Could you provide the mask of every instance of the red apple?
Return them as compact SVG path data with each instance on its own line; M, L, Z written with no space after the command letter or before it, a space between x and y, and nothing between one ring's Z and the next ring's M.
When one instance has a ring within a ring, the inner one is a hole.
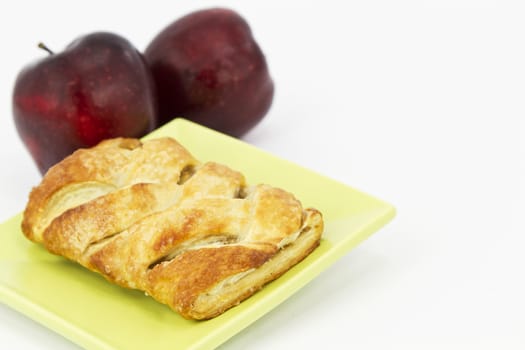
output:
M71 43L63 52L55 54L42 45L51 54L19 72L14 88L13 99L14 120L19 134L42 174L51 166L64 158L78 148L91 147L104 139L118 136L139 137L149 132L156 123L156 100L151 75L141 55L129 41L117 35L109 33L94 33L79 38Z
M253 38L250 27L240 15L229 9L214 8L191 13L174 22L158 34L146 49L144 56L151 69L156 86L160 125L165 123L176 117L182 117L236 137L241 136L256 125L266 114L272 103L274 88L263 53Z

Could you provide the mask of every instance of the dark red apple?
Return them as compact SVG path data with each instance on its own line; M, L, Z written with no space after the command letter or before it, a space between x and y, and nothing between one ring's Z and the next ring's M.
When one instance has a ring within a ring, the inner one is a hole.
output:
M100 32L83 36L72 42L63 52L54 54L49 50L50 55L27 67L18 74L14 89L13 98L14 119L19 134L42 174L46 172L49 167L58 162L77 149L92 146L104 139L118 136L141 137L150 131L156 123L156 101L151 74L141 55L130 42L118 35Z
M176 117L182 117L236 137L241 136L256 125L265 115L271 106L274 90L274 85L269 73L265 57L252 35L250 27L240 15L229 9L214 8L191 13L174 22L158 34L146 49L144 56L151 69L156 86L160 125L165 123Z

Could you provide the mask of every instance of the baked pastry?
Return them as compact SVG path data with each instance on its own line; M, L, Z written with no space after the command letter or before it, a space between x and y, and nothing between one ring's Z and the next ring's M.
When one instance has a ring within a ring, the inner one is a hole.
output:
M45 246L49 251L77 262L121 286L141 290L190 319L206 319L214 317L236 305L285 272L304 258L318 246L323 228L321 213L314 209L305 209L291 193L268 185L247 186L242 174L224 165L212 162L201 163L173 138L160 138L142 142L137 139L117 138L104 141L92 148L79 150L50 169L37 187L31 191L22 222L22 230L26 237Z

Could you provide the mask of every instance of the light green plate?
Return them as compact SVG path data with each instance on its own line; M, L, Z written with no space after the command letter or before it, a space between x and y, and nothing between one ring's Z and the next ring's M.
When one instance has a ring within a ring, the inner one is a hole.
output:
M244 173L250 185L263 182L286 189L296 194L304 205L318 208L324 214L325 230L320 247L303 261L252 297L218 317L207 321L189 321L140 292L121 288L111 284L98 275L62 258L49 254L40 246L27 241L20 231L21 214L0 225L0 300L85 348L94 349L211 349L218 346L285 300L355 246L394 217L395 211L391 205L340 183L273 156L250 145L182 119L177 119L147 137L171 136L182 142L200 161L212 160L224 163Z

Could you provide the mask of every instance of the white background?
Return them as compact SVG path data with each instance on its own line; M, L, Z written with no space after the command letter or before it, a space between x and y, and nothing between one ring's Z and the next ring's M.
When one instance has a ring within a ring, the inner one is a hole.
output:
M102 30L120 33L142 50L159 30L180 16L192 10L218 5L234 8L246 18L266 56L276 85L276 94L271 111L259 125L244 138L247 142L395 204L398 212L396 219L330 268L292 298L223 345L222 349L295 349L299 348L362 349L525 349L525 341L525 105L525 11L514 3L497 1L422 1L416 2L344 1L243 1L144 1L32 2L18 1L0 4L0 164L0 220L4 220L23 209L30 189L41 177L17 135L12 121L11 94L16 74L26 64L46 54L35 47L42 40L57 52L81 34ZM6 306L0 305L0 347L7 349L76 349L75 345Z

